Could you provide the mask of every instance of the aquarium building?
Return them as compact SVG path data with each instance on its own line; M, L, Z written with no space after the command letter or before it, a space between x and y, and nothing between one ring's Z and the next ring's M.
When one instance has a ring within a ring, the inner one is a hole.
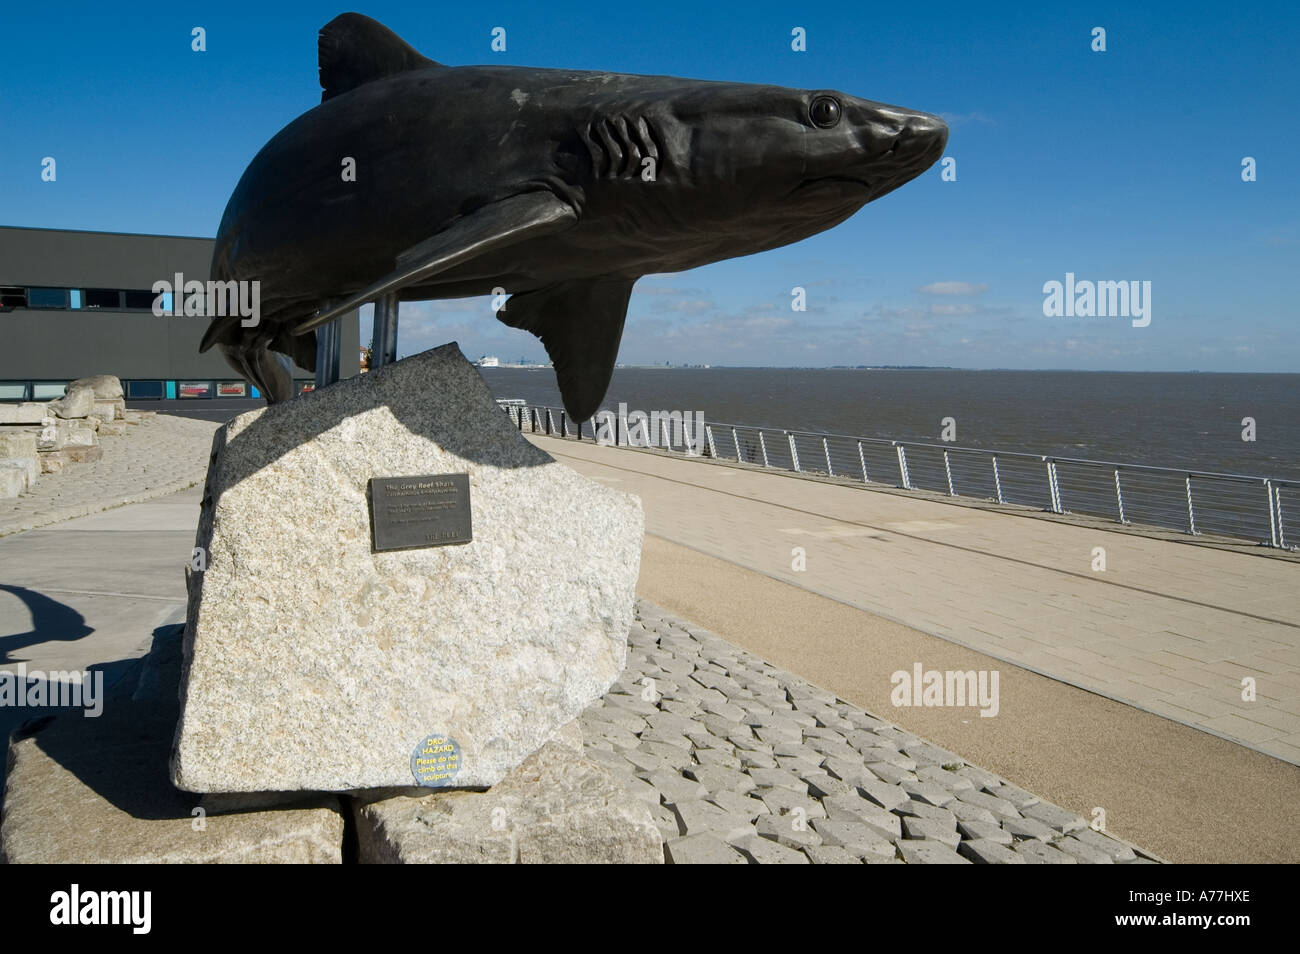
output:
M0 401L45 400L61 396L68 381L104 372L121 378L128 399L257 397L255 390L231 370L216 348L200 355L199 344L209 321L207 317L154 315L154 282L173 281L176 274L206 282L215 240L207 238L11 227L0 227ZM342 319L341 377L355 375L359 369L359 322L355 311ZM293 376L302 388L312 387L314 373L295 367Z

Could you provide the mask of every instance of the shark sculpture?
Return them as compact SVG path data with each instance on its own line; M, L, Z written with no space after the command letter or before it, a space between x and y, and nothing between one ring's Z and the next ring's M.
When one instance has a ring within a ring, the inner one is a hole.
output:
M927 170L942 154L949 130L939 118L834 92L640 75L497 66L450 67L427 59L382 25L363 15L346 12L320 30L318 46L322 103L287 125L252 160L232 194L219 227L212 266L214 280L261 280L261 318L249 328L236 316L213 319L200 350L219 344L228 361L275 403L293 395L287 366L272 350L315 368L314 328L388 293L408 301L509 293L498 319L539 336L551 358L566 409L577 421L590 418L605 395L614 367L633 284L644 274L679 271L787 245L832 227Z

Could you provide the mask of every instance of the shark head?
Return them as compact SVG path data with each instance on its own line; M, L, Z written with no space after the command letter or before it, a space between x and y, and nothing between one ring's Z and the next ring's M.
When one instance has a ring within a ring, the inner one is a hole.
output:
M573 74L572 85L600 84L588 94L553 98L566 102L569 113L555 119L554 136L559 143L560 178L571 188L567 194L577 205L616 211L646 236L661 236L655 253L668 259L649 263L657 271L676 270L792 243L838 224L865 205L920 175L941 156L947 141L948 126L936 116L857 98L840 92L616 74ZM573 100L586 101L574 121Z

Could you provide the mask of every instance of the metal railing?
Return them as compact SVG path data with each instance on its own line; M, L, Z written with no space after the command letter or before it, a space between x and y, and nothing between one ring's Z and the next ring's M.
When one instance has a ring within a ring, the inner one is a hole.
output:
M634 447L647 447L781 470L847 479L1031 507L1058 514L1082 514L1197 535L1209 534L1246 540L1273 547L1297 550L1300 537L1286 522L1300 507L1300 483L1280 479L915 442L787 430L710 422L687 428L660 416L631 424L606 411L604 420L575 421L561 408L540 405L502 404L520 431Z

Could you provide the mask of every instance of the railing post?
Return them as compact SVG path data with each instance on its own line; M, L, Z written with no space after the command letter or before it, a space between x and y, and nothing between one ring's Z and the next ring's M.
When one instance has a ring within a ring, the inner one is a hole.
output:
M524 418L525 406L519 406L517 409L517 416L518 430L522 433L524 429Z
M947 480L949 495L952 496L956 495L954 490L948 451L945 448L944 453L944 457L945 471Z
M825 455L828 476L835 477L829 451L828 439L823 436L823 448Z
M1114 479L1119 519L1122 525L1127 523L1125 515L1122 494L1120 474L1119 468L1115 468L1114 473Z
M1272 489L1275 496L1275 504L1277 527L1278 546L1282 548L1286 547L1284 531L1284 524L1280 498L1280 484Z
M869 481L868 471L862 444L862 441L857 441L857 447L859 455L863 478L864 483L868 483Z
M1189 533L1196 535L1197 533L1195 526L1191 484L1191 476L1187 475L1185 482L1187 502L1189 526Z
M795 438L793 434L786 432L793 463L793 468L797 473L801 470Z
M992 464L997 503L1004 504L1004 500L1001 485L997 459L997 455L992 455Z
M737 432L734 426L731 430L736 453L736 458L738 463L743 461L742 460L738 440Z
M767 451L763 434L760 429L758 432L763 461L763 466L766 468L770 466L769 464Z
M1271 546L1278 547L1279 543L1277 530L1278 526L1277 516L1275 507L1274 492L1271 480L1265 478L1264 483L1268 500L1270 538Z
M560 425L561 435L564 439L568 437L567 413L562 409L560 412Z
M671 452L672 448L670 432L669 431L667 421L662 418L660 420L662 446Z
M710 425L706 424L705 429L706 438L711 458L715 460L717 459L717 453L714 439Z
M1059 490L1055 466L1055 462L1043 457L1046 465L1049 487L1050 507L1052 512L1058 514L1063 512L1060 501Z
M896 451L899 465L901 482L904 489L912 489L906 461L905 451L903 445L895 443Z

